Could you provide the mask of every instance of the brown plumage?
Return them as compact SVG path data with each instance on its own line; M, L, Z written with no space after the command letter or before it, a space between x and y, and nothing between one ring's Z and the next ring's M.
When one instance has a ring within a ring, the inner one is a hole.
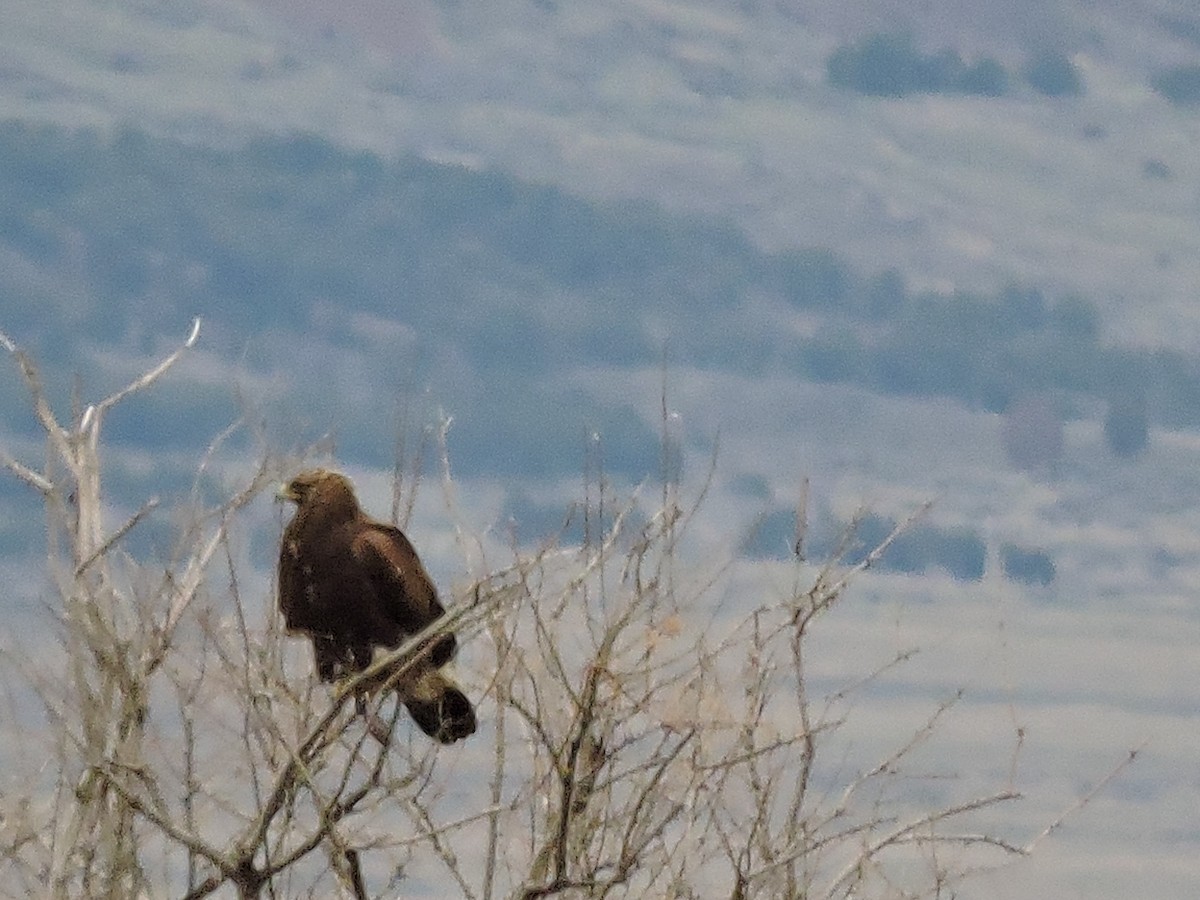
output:
M297 511L283 533L278 567L279 605L288 629L311 637L318 677L329 682L365 670L373 660L374 647L393 648L444 614L432 583L410 542L398 527L371 519L361 510L349 480L339 473L317 468L300 474L281 489L278 496L297 503ZM424 655L395 683L395 689L422 731L444 744L473 734L477 723L470 701L441 669L455 653L456 641L452 634L443 634L424 649Z

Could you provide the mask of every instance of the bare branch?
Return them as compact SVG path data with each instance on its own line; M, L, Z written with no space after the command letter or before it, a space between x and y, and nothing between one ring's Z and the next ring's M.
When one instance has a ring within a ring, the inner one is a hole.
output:
M98 767L94 770L99 777L122 797L132 807L167 836L193 853L204 858L220 869L225 870L230 866L222 853L193 834L185 831L174 823L153 806L148 805L135 793L127 788L113 766L107 765Z
M1129 766L1134 762L1141 751L1149 743L1148 739L1137 746L1128 751L1126 756L1118 763L1085 794L1080 797L1022 848L1022 852L1027 855L1033 852L1037 845L1057 831L1069 817L1086 807L1090 802Z
M77 565L74 573L76 578L81 577L94 562L107 553L148 514L158 507L160 500L156 497L152 497L143 504L133 515L86 558Z
M70 429L58 427L33 363L1 332L0 345L16 359L50 450L42 473L0 453L0 463L44 494L61 649L30 669L51 740L29 784L49 785L46 802L18 807L0 792L0 862L15 889L68 896L208 896L224 891L244 899L371 894L367 877L386 859L393 880L375 893L402 895L409 860L432 860L462 897L633 897L890 896L915 870L922 883L904 896L937 897L987 859L1027 856L1133 761L1141 747L1026 844L975 826L973 814L1019 797L1014 785L930 803L926 773L914 772L919 748L941 736L961 691L941 701L914 730L872 735L885 743L865 766L839 764L858 699L917 653L909 649L817 693L809 669L825 611L849 598L849 588L928 507L924 505L854 565L842 565L853 538L818 572L804 560L810 494L805 478L797 504L790 586L746 587L733 554L691 545L708 527L694 519L715 472L715 453L696 502L683 498L674 456L681 436L662 392L662 494L647 506L638 486L619 498L596 455L585 459L584 541L571 547L568 529L527 550L514 544L507 566L490 564L497 543L467 522L450 469L446 417L424 439L439 441L443 495L468 580L440 619L325 693L304 645L284 637L270 589L243 571L240 528L274 465L266 454L216 508L205 508L213 467L226 465L232 425L213 440L198 463L189 497L170 520L180 527L170 564L140 559L125 537L158 506L149 498L115 532L104 528L99 439L103 417L113 406L156 382L198 338L199 319L179 349L95 406L73 399ZM436 637L452 630L465 650L464 679L480 700L480 743L452 751L398 731L405 683ZM425 451L398 440L391 509L398 520L412 510ZM209 571L216 552L223 551L224 571Z
M28 390L34 413L59 457L69 466L72 462L72 455L66 434L55 418L47 400L37 369L32 360L6 336L3 343L5 347L14 356Z
M0 462L17 477L45 495L51 494L54 489L54 485L49 479L20 463L4 451L0 449Z
M475 894L461 872L456 856L450 848L442 839L445 830L436 827L424 806L414 797L406 804L406 808L420 832L443 863L446 870L454 880L462 896L468 900L474 900Z
M855 859L851 860L833 881L828 889L823 892L823 896L834 896L846 885L865 864L887 848L913 839L916 833L938 822L990 806L1019 799L1022 795L1012 791L1004 791L945 809L936 811L908 822L885 835L870 842ZM939 840L935 837L921 840Z
M174 365L183 354L194 345L199 336L201 321L197 316L193 321L189 334L181 346L165 358L157 365L137 378L123 388L112 394L96 405L93 417L85 414L85 418L92 427L93 433L97 428L101 417L109 410L132 394L144 389L152 384Z
M928 501L896 526L879 545L874 548L858 563L845 572L838 580L823 588L821 592L824 598L832 599L838 597L855 577L876 565L899 536L907 531L932 508L932 501Z

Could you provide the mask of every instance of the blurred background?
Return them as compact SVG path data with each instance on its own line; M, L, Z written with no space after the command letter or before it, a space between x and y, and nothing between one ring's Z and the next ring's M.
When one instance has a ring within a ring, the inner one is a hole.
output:
M1004 826L1028 838L1144 740L1143 756L1030 860L963 888L962 897L1187 897L1199 828L1200 606L1196 603L1200 442L1200 19L1192 4L1163 2L642 2L203 2L199 0L0 0L0 329L35 358L60 415L117 389L183 340L195 315L204 321L199 345L155 389L119 407L108 422L108 504L117 523L151 493L185 500L206 447L236 417L254 424L223 445L211 477L251 470L258 440L282 452L320 441L357 480L367 508L386 516L394 458L449 416L448 449L464 514L488 542L533 544L557 534L590 466L619 493L668 480L695 496L707 484L698 540L736 560L738 585L784 593L791 577L796 503L808 482L806 556L819 562L857 519L859 554L928 499L935 503L829 621L815 677L831 691L910 645L921 657L871 693L866 744L912 725L960 686L968 697L930 766L974 779L1010 771L1013 723L1025 730L1016 783L1029 799L1003 811ZM10 476L0 479L0 603L16 632L42 613L44 536L38 496ZM436 490L423 492L410 530L445 592L465 576ZM0 447L32 465L45 451L16 365L0 376ZM264 502L248 546L267 592L280 513ZM167 511L130 537L148 555L170 551Z

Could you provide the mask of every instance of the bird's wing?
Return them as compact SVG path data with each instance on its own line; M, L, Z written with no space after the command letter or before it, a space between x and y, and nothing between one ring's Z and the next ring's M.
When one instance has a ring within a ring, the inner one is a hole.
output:
M302 564L300 559L299 546L294 538L285 533L281 545L277 572L279 608L289 629L303 629L307 627L309 616L305 615L307 606Z
M400 529L386 524L374 522L360 530L353 540L352 551L355 558L362 566L376 594L384 606L383 612L405 632L411 634L420 630L443 614L444 609L438 598L433 584L423 567L414 548Z

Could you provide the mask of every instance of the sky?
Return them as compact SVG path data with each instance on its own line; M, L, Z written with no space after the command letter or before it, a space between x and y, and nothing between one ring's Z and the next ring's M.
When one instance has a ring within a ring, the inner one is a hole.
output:
M1154 93L1155 73L1200 59L1179 22L1191 21L1187 5L1041 3L1033 35L1026 4L952 4L923 16L903 14L904 4L810 5L603 3L574 8L505 3L478 10L448 4L175 2L161 5L55 0L41 5L0 2L0 117L74 127L123 125L196 144L235 148L256 134L318 133L342 147L394 158L407 154L550 185L590 202L647 201L678 220L731 226L764 252L827 245L869 274L896 268L913 290L991 292L1014 280L1057 295L1082 294L1100 310L1104 340L1120 346L1200 352L1200 307L1194 299L1200 244L1200 171L1194 158L1200 118ZM938 761L1002 777L1010 765L1012 734L1023 730L1020 784L1027 797L1005 824L1037 833L1138 747L1138 760L1024 861L963 887L962 897L1185 897L1191 885L1200 791L1194 748L1200 697L1200 627L1190 555L1200 536L1195 500L1200 433L1154 425L1146 454L1120 465L1105 451L1100 412L1085 399L1066 397L1065 458L1054 471L1020 472L1004 457L1001 415L942 398L902 397L813 381L786 369L751 374L674 355L666 373L669 408L686 448L686 488L698 493L716 455L694 549L700 557L737 542L763 514L792 506L806 478L817 505L844 520L863 508L900 518L930 500L940 526L976 528L990 548L1013 540L1053 551L1059 570L1050 587L1024 587L995 573L965 584L940 571L867 573L829 623L816 673L832 686L905 646L921 647L919 659L861 705L860 751L903 731L951 691L967 688L961 718L952 719ZM374 412L356 409L350 398L410 376L388 369L389 348L432 337L414 327L419 295L357 317L332 339L321 324L342 318L336 296L291 324L243 334L203 308L204 339L170 391L242 392L266 417L312 403L328 417L314 432L358 429ZM1075 101L1042 99L1024 88L997 100L929 94L890 101L844 95L824 84L824 59L837 45L874 30L912 30L920 47L993 55L1015 72L1039 40L1066 54L1083 74L1087 92ZM518 493L554 510L579 494L579 477L473 469L456 491L464 516L499 549ZM595 410L627 409L650 435L659 433L663 368L614 358L566 368L555 375ZM419 387L419 416L453 415L464 434L485 414L478 359L465 358L449 332L431 370L447 377ZM73 332L56 317L55 332L97 384L116 384L181 337L189 322L158 323L116 352ZM444 510L429 490L414 523L437 580L451 586L465 577ZM739 309L766 334L809 336L821 322L766 295L738 297ZM579 296L538 295L534 316L550 320L585 306L603 323L605 299L582 288ZM39 269L9 242L4 257L64 298L77 287L66 267ZM745 559L736 577L757 590L774 591L789 577L784 563ZM0 428L0 446L20 459L37 459L37 434L15 416ZM351 465L376 513L387 511L382 467L360 459ZM123 473L142 472L164 458L126 439L113 460ZM681 320L650 310L639 327L668 346ZM506 284L489 310L499 320L520 303L520 285ZM23 316L20 296L0 297L0 327ZM19 407L19 382L10 370L4 409ZM171 454L177 470L201 456L201 447ZM521 416L520 399L508 399L494 416ZM182 295L188 283L182 274L157 289ZM25 551L4 558L5 572L27 566ZM131 303L130 299L80 295L79 303ZM1159 162L1168 178L1147 176L1147 162ZM64 397L70 372L53 373ZM255 513L264 529L276 512Z

